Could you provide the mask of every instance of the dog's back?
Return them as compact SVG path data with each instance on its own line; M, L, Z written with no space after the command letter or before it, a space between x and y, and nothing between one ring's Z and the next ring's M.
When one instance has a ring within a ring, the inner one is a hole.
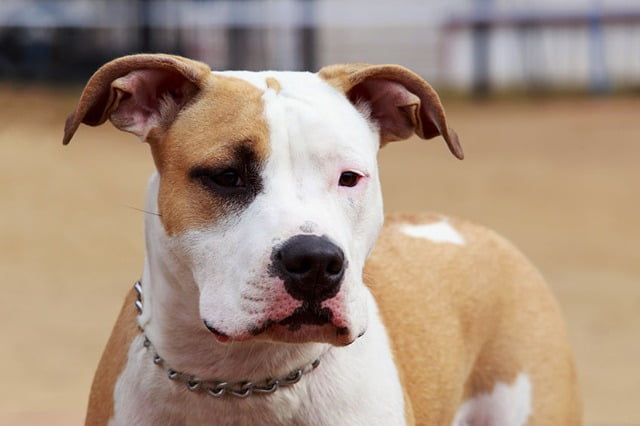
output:
M537 270L508 242L491 231L460 220L427 214L421 215L395 215L389 217L365 269L365 279L375 295L384 321L394 345L395 356L413 407L417 424L524 424L528 418L528 424L567 425L580 423L580 404L572 355L561 314L551 293Z

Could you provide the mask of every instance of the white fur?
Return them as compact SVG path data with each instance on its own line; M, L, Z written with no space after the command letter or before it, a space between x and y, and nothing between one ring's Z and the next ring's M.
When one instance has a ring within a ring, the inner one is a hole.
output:
M528 374L520 373L512 384L498 382L490 393L482 393L464 402L459 408L453 422L453 426L491 425L496 426L516 426L525 425L527 420L531 413L532 386Z
M447 221L443 220L435 223L417 225L407 224L401 226L400 230L407 235L416 238L421 238L429 240L436 243L449 243L464 246L466 242L463 236L450 224Z
M393 359L388 355L389 342L384 328L379 320L373 297L367 293L370 310L370 325L368 333L351 345L343 348L332 348L323 356L319 368L306 375L293 387L282 389L270 395L253 397L241 400L233 398L215 399L206 395L194 395L181 386L170 382L161 368L152 363L151 356L143 346L141 336L134 341L129 352L129 362L116 387L116 417L112 420L111 425L195 425L210 424L213 418L217 425L247 425L252 424L285 425L405 425L402 391ZM252 355L241 362L230 354L224 361L227 375L231 375L235 366L243 367L249 363L257 371L263 361L268 360L271 351L277 353L280 348L272 347L269 352L262 352L260 345L236 348Z
M403 394L387 336L374 300L361 279L363 264L377 237L383 218L376 162L378 139L373 127L338 92L312 73L228 73L266 89L265 78L269 74L279 80L282 92L264 91L265 115L271 131L271 151L263 173L263 190L244 211L226 220L173 237L166 236L160 218L148 214L145 224L147 255L143 277L144 311L139 320L158 352L172 368L207 379L258 381L268 377L279 377L310 362L323 353L321 365L293 387L243 400L228 398L220 400L192 393L167 379L165 372L153 363L139 336L131 345L127 367L117 382L114 425L173 424L178 425L215 424L398 425L405 423ZM281 305L293 310L296 302L287 297L278 278L268 275L267 267L274 245L302 231L327 236L344 250L348 265L339 295L327 302L342 314L351 334L341 344L356 340L346 347L334 347L327 343L280 343L255 339L245 342L219 343L203 325L203 318L229 335L239 336ZM357 187L349 188L337 186L341 171L355 170L368 176ZM156 212L160 177L155 173L150 180L146 208ZM366 335L355 340L366 329Z

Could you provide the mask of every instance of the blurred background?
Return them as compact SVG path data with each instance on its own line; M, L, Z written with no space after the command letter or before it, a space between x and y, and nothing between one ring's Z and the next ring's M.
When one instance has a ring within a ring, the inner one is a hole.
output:
M124 295L141 272L143 263L142 208L146 179L154 168L146 146L106 125L95 129L81 128L70 147L61 147L62 126L81 92L83 83L101 64L117 56L139 52L169 52L199 59L218 69L267 69L314 70L336 62L399 63L425 77L442 95L451 126L459 132L467 158L461 163L449 155L443 141L394 143L379 153L386 211L436 210L487 225L511 239L543 272L563 308L578 362L586 425L640 425L640 198L640 2L627 0L379 0L156 0L1 0L0 5L0 344L0 425L81 424L92 376Z
M78 81L85 78L104 62L116 56L137 52L171 52L203 60L216 69L269 69L314 70L322 64L360 60L376 63L392 60L410 67L442 87L483 95L489 91L519 88L533 90L587 90L593 93L604 93L640 86L640 4L627 0L434 0L369 1L365 0L207 0L4 0L0 6L0 76L30 80Z

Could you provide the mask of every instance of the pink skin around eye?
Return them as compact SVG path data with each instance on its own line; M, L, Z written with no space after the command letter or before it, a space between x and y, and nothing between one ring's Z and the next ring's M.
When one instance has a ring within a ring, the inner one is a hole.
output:
M364 188L369 178L369 174L358 169L354 168L344 168L338 176L338 180L335 184L342 190L351 190L351 191ZM340 185L340 176L346 172L351 172L357 174L359 177L358 182L353 186L344 186Z

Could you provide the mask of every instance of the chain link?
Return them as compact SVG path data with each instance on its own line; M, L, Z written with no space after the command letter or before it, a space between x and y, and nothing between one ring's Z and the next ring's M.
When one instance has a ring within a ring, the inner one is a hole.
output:
M310 364L304 367L292 371L286 376L277 379L269 378L263 380L256 383L249 381L228 382L208 379L204 380L199 379L192 375L180 372L166 366L166 362L158 355L150 340L144 333L144 329L140 326L137 327L143 332L143 347L150 351L153 355L152 359L153 363L165 369L168 378L172 381L183 384L189 391L197 393L205 393L216 398L221 398L227 395L233 396L239 398L245 398L254 394L269 394L274 392L281 388L293 385L299 382L303 375L315 370L320 365L320 357L316 359ZM136 296L135 306L140 315L142 312L142 288L139 280L134 285Z

